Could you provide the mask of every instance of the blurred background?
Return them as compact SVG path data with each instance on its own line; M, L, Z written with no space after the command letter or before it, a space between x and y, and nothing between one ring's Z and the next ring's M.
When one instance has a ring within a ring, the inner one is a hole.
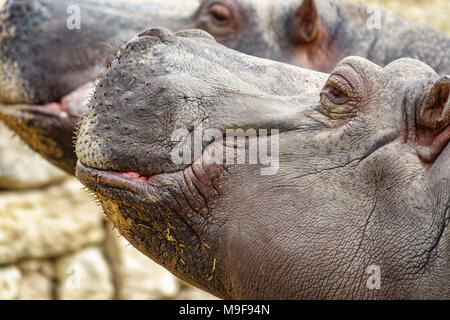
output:
M77 181L48 164L22 144L13 134L0 123L0 299L214 299L216 298L200 290L188 286L161 267L137 251L123 239L105 218L99 207ZM367 4L374 4L430 26L450 35L450 0L353 0ZM7 0L0 0L1 7Z

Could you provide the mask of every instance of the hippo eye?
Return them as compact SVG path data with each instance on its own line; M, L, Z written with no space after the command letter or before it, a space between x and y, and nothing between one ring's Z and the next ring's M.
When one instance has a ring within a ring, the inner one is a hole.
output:
M213 5L209 8L208 12L211 17L213 22L219 25L225 25L229 23L232 18L232 13L230 9L226 6L222 4L217 3Z
M236 30L238 25L239 17L238 9L234 3L230 1L224 1L220 2L216 1L204 9L202 9L202 14L198 18L196 27L206 31L215 37L218 42L223 43L233 40L236 34Z
M357 92L351 82L347 81L345 76L337 74L332 74L329 78L320 94L320 104L317 108L317 110L332 119L344 119L355 115L359 99Z
M355 100L356 94L353 88L345 78L339 75L335 74L331 75L321 93L321 95L327 98L334 104L340 105L345 104L352 100Z
M347 103L350 99L348 95L343 91L339 88L332 86L327 86L329 87L325 88L324 92L331 101L336 104L342 104Z

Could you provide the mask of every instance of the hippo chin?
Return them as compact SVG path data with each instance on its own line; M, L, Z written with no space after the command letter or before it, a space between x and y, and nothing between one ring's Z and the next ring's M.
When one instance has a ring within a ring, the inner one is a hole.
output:
M380 28L369 28L367 22L372 18L366 7L358 4L328 0L205 0L200 3L193 1L158 1L116 0L112 1L78 0L75 7L72 0L36 0L32 1L10 0L0 12L0 50L0 104L20 104L20 106L6 110L0 105L0 118L36 151L67 172L73 175L76 158L73 149L72 139L75 129L75 121L67 121L67 115L74 117L67 108L54 107L63 104L60 100L81 85L94 80L105 68L107 58L118 44L151 25L168 27L174 30L196 27L207 31L221 43L241 52L325 72L331 71L339 60L350 55L362 56L382 66L399 57L417 57L431 66L439 73L450 73L449 37L398 16L379 11ZM80 29L74 24L78 7L82 15ZM28 104L42 104L35 108ZM39 118L33 111L38 108ZM52 119L44 118L47 113Z
M219 45L207 34L197 30L173 33L165 29L151 29L132 40L120 50L112 65L99 80L80 129L76 149L78 159L77 178L97 195L108 217L126 239L142 252L184 280L222 298L253 299L405 299L450 298L450 254L448 225L450 214L450 101L450 78L438 76L429 66L415 60L401 59L382 68L362 58L350 57L341 61L330 75L244 55ZM279 168L270 175L262 175L263 163L236 164L217 160L225 153L243 151L250 155L252 142L262 139L265 128L279 144L271 144L270 152L279 156ZM200 152L185 164L173 160L187 149L176 149L181 145L190 147L199 126L204 133ZM246 135L246 143L238 147L225 131L239 128L258 132ZM372 286L372 270L378 270L378 286ZM220 134L213 139L205 134L213 129Z

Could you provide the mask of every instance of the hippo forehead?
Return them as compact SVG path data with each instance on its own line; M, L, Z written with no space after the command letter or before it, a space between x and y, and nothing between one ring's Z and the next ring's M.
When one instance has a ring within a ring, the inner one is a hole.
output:
M423 78L434 78L438 75L432 68L423 62L415 59L407 58L401 58L394 61L390 63L384 68L386 72L392 73L399 78L406 79L404 80Z
M236 55L236 51L228 50L219 44L208 34L200 30L190 30L174 34L158 34L159 38L145 36L153 31L142 32L141 37L133 39L119 51L114 64L102 80L116 77L118 72L122 76L134 79L129 88L131 90L137 83L151 81L148 77L157 77L171 73L180 76L194 78L201 83L201 88L210 88L216 84L220 84L221 89L225 89L230 83L230 90L236 90L236 81L240 83L242 92L250 92L263 94L271 93L279 95L295 94L301 81L308 78L316 84L316 88L322 86L327 77L326 74L310 70L297 68L293 66L242 54ZM265 77L265 81L250 84L245 80L254 79L255 73ZM178 87L191 91L194 83L178 81ZM282 86L276 85L281 78L286 83L291 82L291 86ZM173 50L174 44L178 49ZM121 85L127 81L120 81ZM196 43L201 42L201 47ZM228 83L223 79L229 79ZM161 64L165 68L160 68Z

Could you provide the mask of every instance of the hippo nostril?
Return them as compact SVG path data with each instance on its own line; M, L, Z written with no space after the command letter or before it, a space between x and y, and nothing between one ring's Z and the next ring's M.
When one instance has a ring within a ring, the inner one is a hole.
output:
M175 34L171 31L169 29L160 27L158 27L154 28L148 29L138 34L138 37L142 37L146 36L155 37L159 38L162 42L169 42L169 41L174 39L175 38Z

